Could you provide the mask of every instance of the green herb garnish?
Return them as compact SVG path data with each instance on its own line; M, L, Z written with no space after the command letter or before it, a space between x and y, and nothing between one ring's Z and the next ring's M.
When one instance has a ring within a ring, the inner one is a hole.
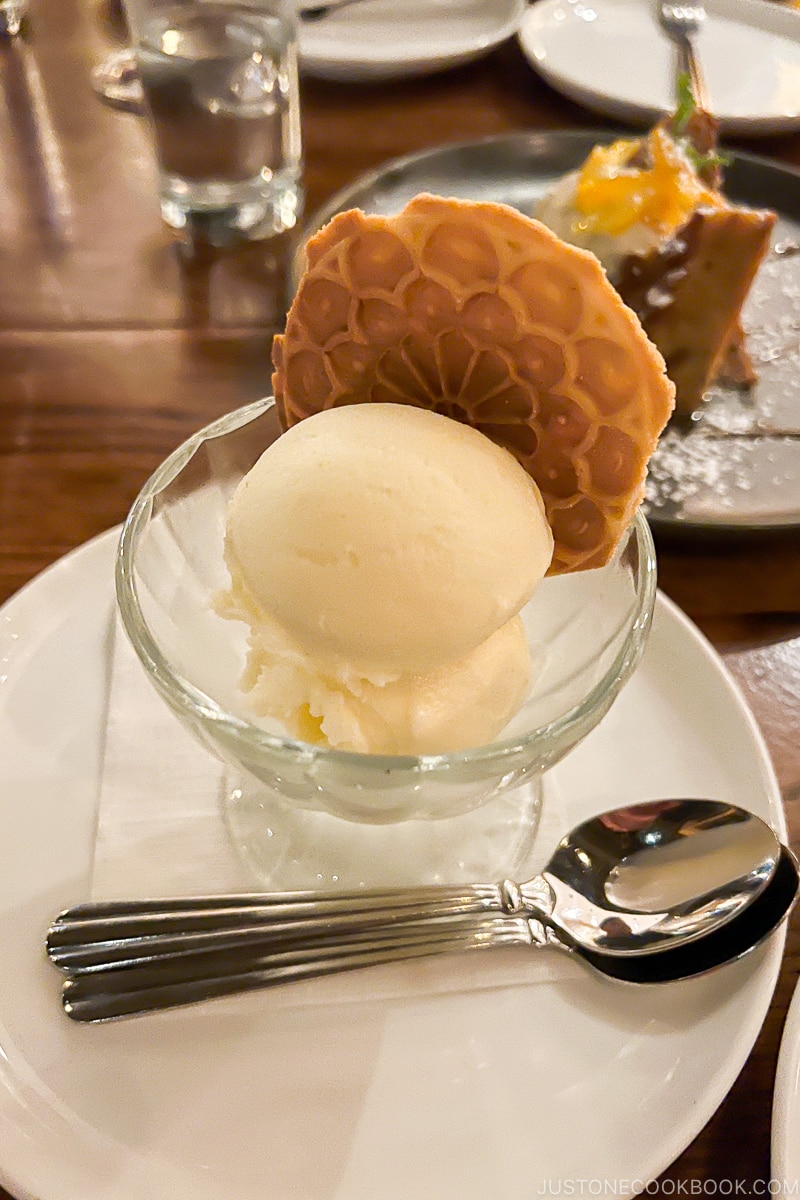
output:
M729 156L716 149L704 154L699 151L688 136L684 136L692 117L697 110L697 105L693 92L689 74L684 72L679 75L676 83L677 105L672 121L673 137L683 150L698 175L706 171L727 166L731 161Z
M672 123L675 134L679 136L684 133L693 114L697 107L696 101L692 89L689 73L683 72L678 77L676 85L678 100Z
M705 170L728 166L732 161L731 156L719 150L714 150L702 155L688 140L682 141L682 147L697 173L701 174Z

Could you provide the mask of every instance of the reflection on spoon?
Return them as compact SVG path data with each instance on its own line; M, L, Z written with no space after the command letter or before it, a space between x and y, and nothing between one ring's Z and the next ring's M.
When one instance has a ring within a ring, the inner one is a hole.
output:
M702 975L741 958L762 943L785 919L797 901L800 882L797 860L790 850L783 846L774 875L759 896L733 920L704 937L659 953L621 958L578 952L580 956L597 970L621 981L638 984L652 984L675 981Z
M766 825L754 824L746 832L736 825L720 824L703 828L703 838L690 836L697 831L683 828L684 840L656 843L632 853L610 872L605 889L607 899L620 908L655 913L679 907L701 880L708 892L717 894L760 858L765 863L775 860L775 838Z

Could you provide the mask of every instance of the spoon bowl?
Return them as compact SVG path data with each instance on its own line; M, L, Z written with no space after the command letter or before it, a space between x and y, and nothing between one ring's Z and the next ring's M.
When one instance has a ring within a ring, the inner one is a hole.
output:
M790 913L797 900L800 887L800 872L796 858L788 848L782 847L775 871L769 881L751 904L730 921L702 937L673 947L659 954L636 955L623 958L592 954L588 951L577 951L578 955L597 970L620 981L638 984L651 984L671 982L703 975L742 958L764 942Z
M532 906L542 909L549 921L585 949L612 955L638 955L659 951L700 938L736 917L765 888L775 871L782 849L772 829L762 819L740 808L713 800L673 800L653 802L601 814L580 825L563 839L539 878L521 887L523 899L530 887ZM542 882L546 883L550 896L542 897Z

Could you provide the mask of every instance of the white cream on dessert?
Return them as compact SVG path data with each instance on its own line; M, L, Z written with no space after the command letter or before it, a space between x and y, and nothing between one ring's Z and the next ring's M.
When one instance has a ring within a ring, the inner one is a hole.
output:
M642 222L635 222L622 232L612 235L595 229L585 215L576 208L575 203L579 174L577 170L562 177L547 191L536 206L533 215L564 241L593 253L599 260L613 282L624 260L633 255L644 255L660 248L670 239L652 226Z
M581 167L558 180L537 205L534 216L564 240L595 254L614 283L625 260L663 249L698 210L725 207L724 197L703 180L685 148L663 126L657 126L643 139L621 139L608 145L596 145Z

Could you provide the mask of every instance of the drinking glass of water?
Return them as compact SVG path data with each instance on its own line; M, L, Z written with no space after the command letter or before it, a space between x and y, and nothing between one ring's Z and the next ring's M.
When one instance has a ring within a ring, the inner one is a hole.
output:
M201 213L234 229L264 237L293 227L301 212L301 143L297 59L296 14L293 0L124 0L144 106L152 124L161 177L161 209L167 224L180 229Z

